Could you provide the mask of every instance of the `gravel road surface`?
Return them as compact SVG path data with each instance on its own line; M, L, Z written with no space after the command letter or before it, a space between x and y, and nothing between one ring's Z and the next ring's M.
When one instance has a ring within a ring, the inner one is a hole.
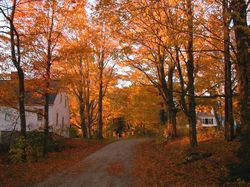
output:
M33 186L34 187L129 187L131 183L131 177L130 173L132 166L133 151L136 146L146 140L144 139L134 139L132 140L123 140L119 141L109 144L96 152L83 159L82 161L61 173L57 175L51 176L44 181L40 183Z

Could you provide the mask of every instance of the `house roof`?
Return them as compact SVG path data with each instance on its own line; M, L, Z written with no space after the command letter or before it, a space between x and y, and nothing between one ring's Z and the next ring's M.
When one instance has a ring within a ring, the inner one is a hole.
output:
M25 80L25 91L26 89L25 97L25 101L26 105L44 105L44 95L45 81L37 79L28 79L30 80ZM9 106L16 105L18 101L18 83L17 79L13 78L15 79L0 80L0 105L5 106ZM59 81L54 80L50 82L49 99L49 103L50 105L54 104L54 102L59 91Z
M26 104L29 105L43 105L45 100L44 101L44 96L40 95L41 96L35 96L33 95L32 97L32 93L28 93L26 92L25 96ZM49 103L50 105L54 104L54 102L58 93L50 93L49 96Z
M54 104L55 99L58 93L53 93L49 94L49 104Z
M197 118L211 117L214 117L214 114L207 112L199 112L196 114Z

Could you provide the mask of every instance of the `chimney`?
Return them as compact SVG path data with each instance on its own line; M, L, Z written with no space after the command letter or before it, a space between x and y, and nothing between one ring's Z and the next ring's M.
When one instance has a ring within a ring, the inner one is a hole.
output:
M18 78L18 72L11 72L10 76L11 80L17 80Z

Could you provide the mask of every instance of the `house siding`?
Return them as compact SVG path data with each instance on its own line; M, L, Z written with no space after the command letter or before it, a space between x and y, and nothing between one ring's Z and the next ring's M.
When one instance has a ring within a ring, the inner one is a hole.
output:
M50 124L53 128L53 132L55 132L57 134L67 137L69 137L70 118L69 113L68 97L67 96L65 93L59 93L56 98L54 102L54 104L51 108L50 113L51 118L50 122L51 122ZM64 126L62 126L62 118L64 118ZM57 119L57 112L58 114L58 124L56 124ZM65 108L65 98L67 103ZM62 97L62 102L61 100Z
M49 106L49 126L53 127L52 128L52 131L57 134L65 137L69 137L69 126L70 128L69 112L68 99L66 93L60 92L62 93L58 93L53 104ZM18 112L16 109L5 107L0 107L0 131L14 131L12 130L20 131L20 121ZM31 131L39 129L42 129L44 124L44 118L41 119L43 120L38 120L37 117L37 113L31 112L26 112L26 117L27 131ZM42 106L26 106L26 110L42 110L45 108ZM59 115L59 121L58 125L56 125L56 113L60 114ZM63 116L64 118L64 127L62 127L62 120L60 120ZM60 102L60 98L62 94L62 98L63 102ZM66 98L67 102L66 107L64 101ZM6 119L6 112L8 114L7 118L9 118L10 119Z

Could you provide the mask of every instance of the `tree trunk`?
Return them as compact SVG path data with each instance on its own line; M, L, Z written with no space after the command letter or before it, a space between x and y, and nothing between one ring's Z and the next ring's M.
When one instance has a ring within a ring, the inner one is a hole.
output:
M44 121L45 119L44 128L44 135L43 150L43 155L45 158L48 154L48 147L49 131L49 93L45 93L45 98L44 113ZM47 81L46 85L49 87L49 83Z
M173 75L175 67L175 65L170 62L169 62L168 66L169 64L168 74L166 74L165 65L165 49L158 45L158 60L157 58L158 79L161 87L159 91L160 91L161 94L164 101L165 107L166 105L166 109L168 116L167 121L168 129L167 127L168 131L167 133L169 137L174 138L177 136L176 127L176 110L173 98ZM166 81L166 76L168 76L168 81Z
M241 142L241 146L238 151L238 155L240 160L240 170L246 172L245 179L247 179L247 174L249 174L250 162L250 157L249 159L250 151L250 70L249 51L248 53L250 41L249 32L249 28L247 25L247 6L245 0L232 0L232 14L234 25L237 53L237 60L236 64L238 77L238 86L239 96L240 114Z
M176 116L177 110L175 106L173 95L173 75L175 67L174 65L170 63L169 65L168 78L168 91L167 89L168 107L169 107L168 112L169 117L168 120L168 125L170 128L170 133L169 135L173 138L177 137L176 120Z
M25 106L25 96L24 75L22 69L19 69L18 71L19 87L19 109L21 125L21 134L25 139L26 137L26 123Z
M176 110L170 109L168 111L168 127L169 131L168 133L169 137L174 138L178 137L177 136L176 121L176 112L177 114Z
M230 35L229 26L229 17L228 4L228 0L223 0L223 12L224 32L224 53L225 73L225 138L228 142L229 141L233 140L234 134L234 122L233 117L232 98L231 77L231 70L230 51L230 38L229 33Z
M44 121L45 119L44 128L44 134L43 155L45 158L48 154L48 148L49 130L49 93L50 86L51 70L51 58L50 47L50 43L49 41L48 50L48 60L46 66L47 64L46 70L45 91L44 96L45 94L44 112Z
M102 114L103 106L102 108L103 96L103 63L102 61L99 69L100 70L99 79L99 89L98 106L98 138L99 140L103 139L103 121L102 116L103 118Z
M25 104L25 83L24 74L23 70L21 66L21 56L20 47L21 47L19 34L15 27L14 23L14 19L16 10L16 4L17 4L16 0L13 0L12 7L12 11L10 15L11 16L6 15L2 9L3 16L9 21L10 31L10 37L11 55L11 59L13 63L13 64L17 70L18 76L19 96L18 100L19 108L20 122L21 134L24 138L26 141L26 123ZM25 144L22 154L22 160L25 161L27 160L26 155L26 146Z
M51 74L52 56L52 33L54 25L54 5L53 3L52 12L52 16L50 21L51 21L50 25L48 25L49 29L48 31L47 46L46 56L47 58L45 64L46 62L45 83L45 95L44 114L45 121L44 128L44 140L43 151L43 155L45 158L48 154L48 147L49 129L49 100L50 88Z
M90 76L89 71L90 73L89 61L86 61L85 65L86 71L85 75L86 77L84 78L82 70L80 73L81 74L82 80L84 87L85 106L86 108L86 137L90 139L92 137L91 132L91 127L92 119L91 115L90 98ZM80 66L82 69L82 62Z
M247 25L247 6L245 0L232 0L231 9L232 7L232 14L234 25L235 35L237 50L237 70L239 83L238 84L239 94L240 114L241 128L246 137L250 137L250 95L249 91L250 83L250 63L248 55L249 46L249 28Z
M220 120L219 117L219 116L215 107L213 107L214 114L217 125L217 129L220 130L222 129L222 125Z
M85 119L85 107L84 96L85 96L83 92L84 89L82 88L85 86L85 82L83 70L83 58L81 54L79 61L79 70L78 72L80 76L80 80L78 85L79 87L77 96L79 105L80 124L82 133L82 137L84 138L88 138L88 133L86 124Z
M90 99L90 84L89 75L87 72L87 78L86 82L87 80L86 100L86 104L87 120L87 138L91 138L92 137L91 132L91 127L92 119L91 114Z
M19 87L19 110L21 130L21 134L26 140L26 123L25 106L25 91L24 74L22 69L20 68L18 71ZM26 146L24 146L24 148L22 156L22 160L25 161L27 160L26 150Z
M196 122L196 112L195 110L196 106L195 102L195 98L194 77L194 65L193 46L193 15L192 0L187 0L187 5L188 13L187 18L188 16L188 36L187 55L187 63L188 83L188 91L189 95L188 98L189 108L188 106L189 113L188 117L189 125L189 129L190 145L193 147L197 146L197 141Z
M184 80L182 72L181 63L180 65L179 51L179 47L177 46L175 47L176 55L177 71L178 71L180 84L181 92L182 92L180 96L180 103L182 107L182 109L186 116L188 116L188 112L185 96L186 96L186 92Z
M81 96L79 96L78 101L79 99L78 103L79 101L79 108L80 122L82 133L83 138L87 138L87 129L85 121L85 112L84 107L85 109L84 104L83 97ZM81 92L80 93L81 95Z

